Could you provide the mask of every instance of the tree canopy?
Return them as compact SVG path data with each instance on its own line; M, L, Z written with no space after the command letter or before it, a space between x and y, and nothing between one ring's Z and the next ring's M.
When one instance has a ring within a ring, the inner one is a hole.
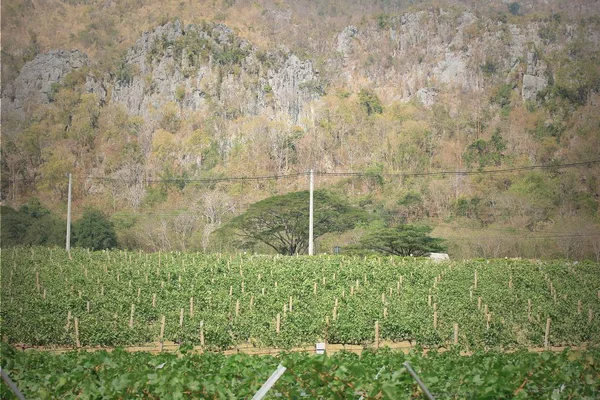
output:
M301 191L278 196L274 196L250 205L247 211L235 218L227 224L226 229L233 229L245 240L262 242L279 253L289 255L305 253L308 249L309 221L309 191ZM314 212L313 235L315 240L326 233L343 231L353 228L357 222L366 220L368 216L366 212L351 206L345 201L327 191L318 190L314 192Z
M97 209L89 208L84 211L82 218L76 223L74 228L76 237L75 242L76 246L86 248L93 250L99 250L117 247L117 238L113 224L109 220L104 213Z
M6 206L0 207L0 213L2 217L1 232L1 245L5 247L19 245L64 246L65 242L66 227L66 223L43 206L37 198L30 198L28 202L20 207L18 211L10 207Z
M428 226L406 225L400 225L396 227L380 227L369 230L360 240L358 247L362 249L368 250L387 255L410 256L423 256L432 252L436 252L445 251L445 247L441 245L442 239L430 237L432 228Z

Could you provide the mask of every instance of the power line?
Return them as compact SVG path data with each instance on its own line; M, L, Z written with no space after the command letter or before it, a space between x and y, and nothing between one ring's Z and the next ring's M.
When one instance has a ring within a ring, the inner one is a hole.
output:
M509 168L488 170L462 171L438 171L414 173L382 173L360 172L334 172L314 171L314 174L322 176L371 177L381 176L382 177L395 177L399 178L408 177L437 176L449 176L456 175L460 176L494 174L541 169L553 169L574 168L594 165L600 163L600 159L570 163L560 164L548 164ZM276 180L290 178L295 178L309 175L309 171L296 173L275 175L255 176L224 177L218 178L200 178L196 179L180 178L136 180L130 180L107 177L89 176L88 179L123 182L158 183L213 183L237 181L247 181Z
M495 174L542 169L554 169L573 168L589 166L600 163L600 159L561 164L546 164L509 168L485 170L461 171L438 171L407 173L387 173L365 172L336 172L314 171L314 174L321 176L358 177L394 177L398 178L409 177L440 176L463 176ZM309 175L308 171L302 172L286 174L255 176L222 177L216 178L179 178L157 179L124 179L106 176L83 176L86 179L111 182L134 183L148 184L153 183L212 183L246 181L277 180L282 179L295 178ZM19 182L32 181L24 178L10 178L5 180L10 183Z
M307 173L295 173L291 174L272 175L260 176L246 176L232 177L210 178L198 178L194 179L184 178L154 179L122 179L109 177L91 176L85 177L89 179L106 181L125 182L154 183L214 183L236 181L250 181L271 180L275 180L298 177L307 175Z
M572 168L585 166L589 166L600 163L600 159L592 160L572 163L560 164L535 165L531 166L509 168L486 170L462 171L438 171L415 173L382 173L348 172L327 172L315 171L315 174L323 176L340 176L363 177L374 177L378 176L385 177L408 177L457 175L461 176L474 175L479 175L503 173L521 171L526 171L540 169L553 169Z

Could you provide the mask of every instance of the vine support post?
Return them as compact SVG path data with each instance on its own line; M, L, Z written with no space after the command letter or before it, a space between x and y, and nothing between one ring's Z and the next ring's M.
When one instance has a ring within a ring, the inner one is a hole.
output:
M549 347L549 336L550 332L551 318L548 318L546 324L545 336L544 343L544 348L547 350Z
M204 321L201 321L200 324L200 343L203 348L205 344L204 329Z
M161 319L160 337L159 340L159 352L162 352L163 348L164 338L165 324L166 320L164 314Z
M458 323L454 323L453 326L454 330L454 334L453 338L454 340L454 344L457 345L458 343Z
M74 318L75 333L76 347L80 349L81 345L79 337L79 321L77 317Z

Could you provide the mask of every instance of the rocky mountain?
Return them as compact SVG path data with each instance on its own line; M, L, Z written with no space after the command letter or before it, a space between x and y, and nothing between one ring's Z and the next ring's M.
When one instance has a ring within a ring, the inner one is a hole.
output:
M522 99L535 101L537 94L545 89L553 75L541 53L541 48L546 55L559 50L582 34L574 25L564 24L550 43L539 33L554 28L551 20L522 25L478 16L469 11L436 9L383 17L375 25L362 28L347 26L332 41L328 59L321 74L315 69L313 59L302 60L285 48L261 51L223 24L183 25L178 19L143 34L122 59L115 76L89 76L86 90L97 94L100 101L123 103L130 114L149 119L168 102L177 102L182 110L215 112L232 119L241 115L267 115L271 120L285 115L292 123L299 123L306 104L324 94L328 82L355 89L365 86L373 87L389 101L407 101L415 97L427 105L432 105L439 92L453 88L464 91L481 91L490 86L488 76L498 76L520 88ZM21 110L27 102L47 103L53 84L59 83L70 71L88 65L87 57L79 51L54 50L39 55L22 68L16 80L2 93L6 111ZM598 44L598 32L591 26L584 34L590 43Z
M375 7L370 13L363 2L348 3L346 11L327 1L304 18L300 4L247 3L241 0L207 21L200 19L162 18L136 33L104 15L118 15L120 4L91 5L105 11L71 39L86 45L77 50L66 48L39 52L39 40L31 33L30 47L8 48L9 61L29 59L3 83L2 92L2 200L14 205L36 195L48 202L62 201L65 195L64 173L76 172L75 197L82 207L91 203L115 213L125 210L191 209L209 216L175 224L166 221L147 238L143 224L127 221L122 224L133 247L164 248L170 235L188 246L194 233L202 226L202 249L207 249L210 234L230 213L270 194L299 190L305 182L259 182L251 187L224 182L200 193L185 182L217 176L257 176L292 174L313 168L323 171L364 171L396 174L429 171L456 171L576 162L598 157L597 107L600 100L600 18L585 13L596 8L579 2L576 7L556 7L534 1L482 7L479 2L438 6ZM600 185L597 168L576 170L572 176L547 174L480 180L466 176L390 183L334 179L325 183L391 221L456 221L462 218L485 227L501 224L536 231L567 219L594 224L599 214ZM78 4L60 9L82 12ZM349 10L362 10L364 17L356 18ZM218 216L210 212L218 202Z

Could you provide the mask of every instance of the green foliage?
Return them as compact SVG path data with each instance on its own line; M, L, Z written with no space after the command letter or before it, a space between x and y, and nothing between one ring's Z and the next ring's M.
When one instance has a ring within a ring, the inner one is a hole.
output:
M193 354L182 351L178 354L131 353L121 350L55 354L47 352L22 352L2 344L2 366L28 398L72 397L74 393L83 398L116 398L129 397L158 398L251 398L281 363L287 369L269 392L268 398L354 399L396 399L405 400L423 397L415 380L407 373L402 364L406 361L416 370L423 382L437 398L586 398L595 398L597 393L596 377L600 371L597 361L600 357L598 350L531 353L524 351L507 354L499 352L479 352L469 356L462 356L456 351L440 352L430 351L426 354L393 352L388 349L364 352L361 356L348 352L339 352L331 356L306 354L282 353L276 356L257 356L242 354L228 356L213 353ZM0 388L1 398L12 398L8 387L4 383Z
M132 83L134 76L134 71L132 65L128 63L123 56L117 68L116 74L116 78L117 82L121 85L128 85Z
M309 213L309 191L291 193L284 195L271 197L250 205L246 212L235 218L227 225L227 229L234 229L243 238L264 243L279 253L289 255L305 253L308 249ZM329 192L318 190L314 192L314 222L313 227L315 240L326 233L344 231L350 229L357 223L368 218L364 212L351 206L346 202Z
M579 345L585 342L591 347L600 343L600 319L588 320L588 309L598 316L597 289L599 267L598 263L580 263L501 260L437 263L417 258L363 258L319 256L307 257L229 256L174 253L145 254L119 251L89 252L79 248L72 248L71 258L62 250L35 247L7 249L2 251L1 300L2 334L8 343L73 346L75 342L73 320L67 327L68 312L79 319L79 335L82 346L121 346L154 342L159 338L161 315L166 319L164 340L187 345L199 345L199 323L204 320L205 350L226 349L251 342L254 346L287 348L320 342L370 345L374 339L374 321L379 321L381 339L393 341L412 340L431 347L444 346L452 339L454 322L460 325L459 347L474 350L486 348L502 349L543 346L546 318L552 318L550 344L554 346ZM432 325L432 306L427 303L429 294L437 305L438 327ZM488 330L483 303L493 315ZM283 313L283 304L289 304L290 295L293 299L293 310ZM281 318L280 334L274 333L277 313ZM133 327L128 327L132 303L135 309ZM189 312L190 297L195 303L193 317ZM549 280L558 294L555 299L549 288ZM179 324L182 307L185 311L183 327ZM472 286L475 270L478 276L477 288ZM577 314L578 300L582 300L582 314ZM528 315L528 299L532 302L530 319ZM482 308L477 307L477 297L482 297ZM337 302L336 319L331 313ZM389 311L386 319L383 315L384 306ZM36 286L36 271L41 286Z
M383 108L379 99L376 94L372 91L367 89L361 89L358 95L360 105L364 108L368 115L375 114L375 113L379 114L383 114Z
M478 212L482 199L476 196L471 198L466 198L462 197L457 200L454 206L455 210L455 214L458 216L470 218L478 218L479 212Z
M66 234L66 223L59 218L51 214L49 210L42 205L37 198L30 198L30 200L17 211L7 206L1 206L0 211L2 217L1 232L1 241L2 247L21 245L64 246Z
M377 227L370 230L361 238L358 247L364 249L372 251L376 253L387 255L408 256L422 256L432 252L436 252L445 251L445 247L441 245L442 239L429 237L432 228L427 226L405 225L401 225L393 228L385 227Z
M185 86L181 85L178 85L175 91L175 97L176 101L181 102L184 100L186 93L186 91Z
M513 2L508 5L509 11L512 15L516 16L519 15L520 7L521 7L519 3L517 2Z
M511 102L510 98L512 91L513 85L509 83L507 84L503 84L498 87L495 92L491 99L491 103L496 104L503 108L509 107Z
M506 148L506 142L501 135L498 128L494 133L489 141L483 139L479 139L469 145L463 157L469 167L475 163L479 164L479 168L483 168L490 165L499 166L502 160L503 152Z
M74 225L75 241L75 245L79 247L86 248L92 250L99 250L117 247L117 237L113 225L104 213L95 209L89 208L84 211L82 218Z
M380 30L386 29L386 28L390 27L390 23L391 17L389 14L381 14L377 15L377 25Z
M496 73L498 68L496 63L492 60L488 59L484 64L480 66L480 68L484 74L488 76L492 76Z

